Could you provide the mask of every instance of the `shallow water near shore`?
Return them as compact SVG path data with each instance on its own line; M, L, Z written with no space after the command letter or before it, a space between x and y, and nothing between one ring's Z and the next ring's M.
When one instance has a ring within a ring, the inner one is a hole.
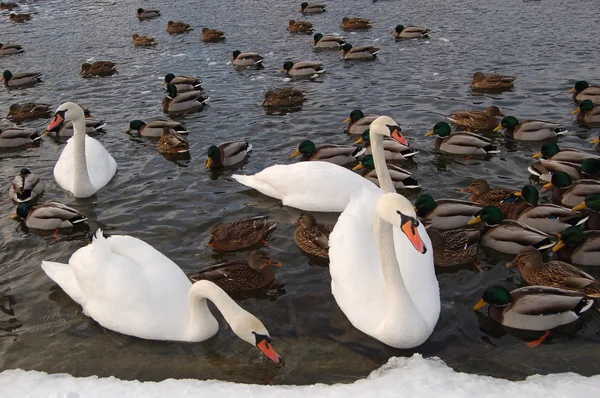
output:
M532 350L523 344L541 334L507 330L472 308L487 285L498 283L512 289L522 285L520 277L504 265L513 258L484 250L478 257L483 273L469 266L438 270L442 304L441 317L431 339L415 350L397 350L386 346L354 329L332 299L328 267L311 264L292 240L300 210L280 206L277 201L241 186L230 177L235 172L250 174L276 163L288 163L299 142L307 138L319 143L350 144L354 140L343 134L343 121L353 109L390 116L399 122L411 145L421 152L410 161L399 165L412 171L426 192L436 197L467 198L461 191L475 177L484 177L493 185L519 189L529 181L528 165L541 144L516 143L494 136L501 153L484 159L441 156L434 151L434 140L423 135L450 112L496 105L506 114L559 122L571 132L559 141L560 146L594 150L587 142L599 132L575 125L569 91L576 79L598 84L600 57L592 44L598 33L591 1L577 7L555 0L533 2L510 0L494 6L470 0L463 2L329 1L327 14L303 16L298 12L299 2L265 0L238 2L176 0L168 4L156 1L122 3L83 0L27 2L20 12L34 12L31 23L9 24L7 11L0 12L1 42L24 45L25 54L0 58L2 70L44 72L43 83L26 89L0 89L0 115L5 116L11 103L29 101L52 104L52 109L69 100L90 108L94 116L107 122L106 132L96 137L116 159L119 169L112 181L92 198L76 199L57 185L51 171L65 144L46 136L39 147L0 152L0 280L0 370L19 368L84 375L115 376L122 379L161 380L168 378L216 379L240 382L287 384L349 382L365 376L394 356L438 356L455 370L519 380L529 375L571 371L586 375L599 374L600 313L591 310L575 323L555 329L546 343ZM6 195L11 179L24 166L42 176L47 188L40 202L54 200L73 206L88 216L91 231L100 226L110 234L128 234L144 240L176 262L188 274L218 262L247 257L249 252L214 254L207 245L212 223L268 213L278 224L267 251L284 266L276 271L276 283L263 297L243 299L239 304L262 320L272 335L274 348L285 358L285 367L270 363L255 349L236 337L216 311L222 329L214 338L195 344L147 341L107 331L91 319L39 268L42 260L66 262L74 251L86 244L89 235L84 230L56 242L53 237L30 233L9 218L15 208ZM200 77L211 102L204 110L181 118L190 132L191 159L170 162L158 154L155 141L123 134L130 120L161 117L162 77L169 72ZM309 35L291 35L285 30L289 19L309 20L322 33L342 33L352 45L374 44L382 49L374 62L344 62L335 51L313 51ZM215 172L205 170L206 151L209 145L241 139L249 140L255 148L242 167ZM302 88L308 99L299 111L278 113L266 112L260 105L265 91L280 87ZM471 93L468 84L476 70L519 76L514 90L494 95ZM279 70L287 59L322 61L328 71L317 79L285 81ZM82 79L78 74L83 61L110 60L117 63L118 74L108 78ZM237 71L228 61L235 50L261 52L266 69ZM398 23L428 26L432 31L429 40L393 41L391 30ZM338 24L345 15L372 19L373 29L363 32L343 32ZM222 43L202 43L199 35L203 26L224 30L227 40ZM165 31L168 20L184 20L196 30L172 37ZM132 33L151 35L160 43L154 48L135 48L131 43ZM139 6L161 9L161 18L139 22L134 13ZM43 130L50 120L36 120L22 125ZM338 214L317 214L318 221L333 224ZM600 270L586 269L598 279ZM419 192L407 193L412 200Z

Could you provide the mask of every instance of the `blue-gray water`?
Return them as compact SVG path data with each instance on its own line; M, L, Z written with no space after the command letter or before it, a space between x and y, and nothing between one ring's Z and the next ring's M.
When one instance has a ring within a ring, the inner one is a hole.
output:
M436 154L433 140L422 135L451 111L498 105L505 114L560 122L573 133L560 139L560 145L593 150L585 140L598 134L574 125L572 100L567 93L577 79L600 82L596 2L528 1L379 1L363 0L327 1L328 13L303 17L298 11L300 1L132 1L28 1L22 11L35 13L30 23L11 24L6 11L0 12L0 41L24 45L25 54L0 58L1 70L44 72L44 82L36 87L18 90L0 89L0 114L6 116L10 103L26 101L44 102L56 107L65 101L76 101L107 122L106 134L97 137L117 161L119 169L114 179L93 198L75 199L56 184L51 171L64 145L46 136L41 147L0 152L0 183L4 198L0 203L0 338L0 369L18 368L146 380L193 377L264 383L301 383L348 381L364 376L394 356L416 352L439 357L458 370L519 379L534 373L573 371L586 375L599 373L600 314L591 310L577 323L555 330L547 342L532 350L523 343L540 335L506 330L472 309L486 285L499 282L510 288L521 286L520 278L503 265L511 258L484 253L479 256L484 273L468 268L440 271L442 314L432 337L414 351L391 349L354 329L332 300L328 268L310 265L292 240L298 213L231 180L232 170L212 174L203 168L208 145L247 138L255 148L241 173L253 173L275 163L286 163L300 141L308 137L318 143L350 144L352 140L343 134L343 120L353 108L394 117L401 125L412 146L420 150L414 161L402 166L412 170L426 191L437 197L465 198L460 192L474 177L485 177L491 184L519 188L528 182L527 164L540 145L507 143L499 135L496 141L502 152L488 160L449 158ZM287 362L284 368L270 363L255 349L236 337L217 314L222 326L218 335L202 343L188 344L145 341L109 332L81 313L81 308L47 277L39 267L42 260L65 261L87 241L82 233L59 241L25 232L9 217L15 209L6 192L13 176L25 165L42 176L48 187L41 201L56 200L77 208L90 217L90 227L104 226L109 233L130 234L153 245L189 273L219 261L246 257L247 253L215 254L206 245L213 222L269 213L278 224L267 251L285 266L275 271L278 284L265 299L246 299L240 304L260 318L270 330L274 346ZM172 163L158 154L155 142L123 134L130 120L162 117L160 82L167 72L199 76L212 100L208 108L183 118L191 133L191 161ZM336 52L313 52L309 36L287 34L288 19L310 20L323 33L340 32L354 45L375 44L382 50L375 62L345 63ZM280 115L266 114L260 105L265 90L291 86L305 90L308 100L299 112ZM474 95L467 86L476 70L517 75L516 89L499 95ZM323 61L328 71L317 81L284 82L279 70L287 59ZM232 50L258 51L265 56L265 70L238 72L228 63ZM111 60L118 64L118 74L107 79L81 79L79 65L89 60ZM390 32L397 23L423 25L432 28L431 40L395 42ZM374 22L371 30L354 34L340 31L339 24L343 16L370 18ZM224 30L228 41L206 45L199 38L203 26ZM153 35L160 44L153 49L135 48L130 41L133 33ZM196 29L188 34L171 36L165 31L168 20L183 20ZM139 22L134 11L139 7L161 9L161 18ZM38 120L24 124L42 130L50 120ZM335 223L336 214L318 215L319 221Z

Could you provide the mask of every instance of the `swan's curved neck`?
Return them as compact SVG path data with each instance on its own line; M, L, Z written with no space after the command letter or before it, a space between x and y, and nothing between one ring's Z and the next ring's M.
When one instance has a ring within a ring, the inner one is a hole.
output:
M383 191L387 193L392 193L396 192L394 185L386 164L385 160L385 156L383 144L383 136L379 134L373 134L373 132L370 136L371 144L371 149L376 171L380 186Z
M189 326L190 330L198 330L201 328L210 332L207 337L215 333L218 329L218 324L216 320L212 315L207 305L206 300L210 300L217 308L221 313L229 325L233 325L240 312L245 311L240 307L221 289L212 282L202 280L193 284L189 291L190 313L190 317Z
M74 192L75 195L78 190L87 190L91 185L91 183L87 167L85 146L86 134L86 126L83 118L78 118L72 121L74 130L73 140L74 148Z

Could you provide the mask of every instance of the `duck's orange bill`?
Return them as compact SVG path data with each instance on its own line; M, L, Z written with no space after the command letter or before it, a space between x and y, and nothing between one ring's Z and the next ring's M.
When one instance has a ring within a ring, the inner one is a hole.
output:
M559 241L552 249L553 252L557 252L558 251L565 246L565 243L561 240L559 240Z
M539 152L535 153L533 156L532 154L532 158L536 159L541 157L543 156L542 152Z
M351 120L350 116L349 115L345 120L344 118L344 123L352 121Z
M297 157L298 156L302 154L302 153L299 149L295 151L290 157L291 158Z
M212 166L212 162L213 164L212 158L207 158L206 163L206 167L204 168L211 168Z
M278 267L282 267L282 264L280 262L272 261L269 264L272 266Z
M481 299L473 308L473 310L478 310L488 304L487 303L485 300Z
M270 344L265 340L261 340L256 346L270 359L275 363L279 363L281 358L279 356Z
M414 225L413 221L408 221L403 224L401 228L404 233L417 251L421 253L425 253L427 249L426 248L423 241L419 235L418 230Z
M394 129L392 133L391 132L391 137L395 140L402 144L406 146L409 146L409 144L405 137L404 137L399 129Z
M567 92L572 93L576 91L576 89L574 88L571 89Z
M548 184L543 185L543 189L546 190L547 190L554 187L553 183L551 182L546 183Z
M48 131L50 131L57 127L59 125L63 123L64 121L63 117L59 114L57 113L47 128Z
M572 208L573 211L579 211L587 208L587 206L585 202L582 202L582 203Z

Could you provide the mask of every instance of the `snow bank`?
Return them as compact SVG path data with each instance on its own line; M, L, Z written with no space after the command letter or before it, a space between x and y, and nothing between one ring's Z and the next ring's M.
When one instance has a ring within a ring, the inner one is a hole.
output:
M455 372L438 359L424 359L419 353L410 358L391 358L387 364L376 370L367 378L351 384L296 386L272 386L248 385L217 381L179 380L170 379L160 382L123 381L113 377L107 378L90 377L76 378L66 374L48 374L36 371L8 370L0 373L0 397L55 397L76 398L141 397L145 398L166 397L208 397L215 398L236 396L240 397L287 398L326 397L330 398L369 397L383 398L390 397L433 398L473 397L482 398L494 397L503 398L565 397L572 398L589 398L600 393L600 376L585 377L571 373L557 374L545 376L532 376L523 381L515 382L483 376Z

